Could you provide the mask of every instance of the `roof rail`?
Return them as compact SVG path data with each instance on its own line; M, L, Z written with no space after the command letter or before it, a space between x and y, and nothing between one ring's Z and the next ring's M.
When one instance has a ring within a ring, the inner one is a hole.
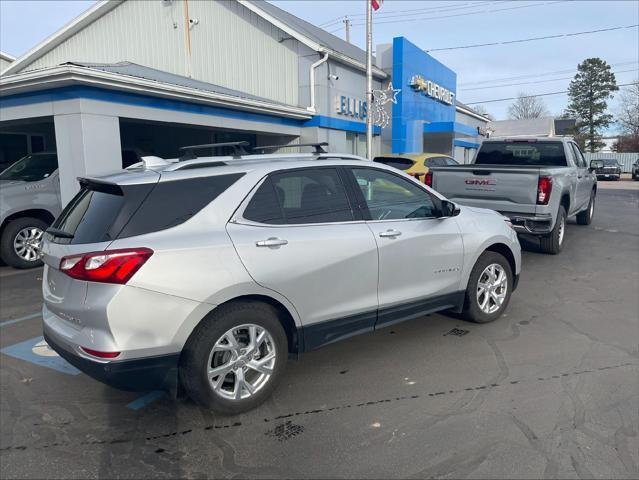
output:
M236 142L228 142L207 144L195 145L180 147L179 150L185 152L181 158L180 156L180 161L189 160L197 158L194 152L196 150L221 147L232 147L234 152L233 158L239 158L243 155L247 155L248 153L245 148L251 145L246 141L238 141Z
M329 145L328 142L319 142L317 143L308 143L288 144L272 145L255 147L251 150L256 151L260 151L273 150L281 148L306 147L313 147L316 149L313 153L317 154L321 154L328 153L323 147L327 147Z

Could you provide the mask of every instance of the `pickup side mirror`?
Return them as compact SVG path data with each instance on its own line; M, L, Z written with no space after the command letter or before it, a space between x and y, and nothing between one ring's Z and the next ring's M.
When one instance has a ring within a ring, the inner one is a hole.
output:
M454 203L450 201L446 200L442 200L441 205L441 217L453 217L459 215L461 212L460 208Z

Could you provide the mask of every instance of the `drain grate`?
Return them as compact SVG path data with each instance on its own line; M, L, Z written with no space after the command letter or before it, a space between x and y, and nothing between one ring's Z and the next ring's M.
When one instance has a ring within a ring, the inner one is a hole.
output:
M467 330L456 328L451 329L451 330L444 334L444 336L447 336L452 335L460 337L465 335L469 333L469 330Z
M277 426L272 430L267 431L265 434L267 436L273 437L281 442L288 440L304 432L304 426L294 424L290 421L286 421L286 422Z

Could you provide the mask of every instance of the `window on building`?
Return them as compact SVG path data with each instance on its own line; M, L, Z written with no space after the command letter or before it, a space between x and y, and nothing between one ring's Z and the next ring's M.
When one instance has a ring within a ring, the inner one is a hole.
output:
M347 153L364 157L366 156L366 135L350 132L346 132L346 153Z

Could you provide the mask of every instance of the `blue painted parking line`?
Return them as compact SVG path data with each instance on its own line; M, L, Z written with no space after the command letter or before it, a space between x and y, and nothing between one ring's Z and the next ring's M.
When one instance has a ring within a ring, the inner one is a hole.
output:
M18 359L26 361L43 367L50 368L59 372L71 375L77 375L81 373L78 369L74 367L52 350L48 346L42 337L40 336L0 349L0 352Z
M0 352L15 358L40 366L52 369L70 375L78 375L82 372L74 367L61 357L47 345L42 336L39 336L25 341L2 348ZM126 405L130 410L138 410L157 400L165 395L166 391L156 390L147 393Z
M164 396L165 392L160 390L156 390L150 392L143 396L127 404L127 408L134 410L138 410L144 407L150 403Z
M14 319L2 321L0 323L0 327L8 325L13 324L27 320L37 318L42 316L41 312L37 312L32 314L21 317Z

